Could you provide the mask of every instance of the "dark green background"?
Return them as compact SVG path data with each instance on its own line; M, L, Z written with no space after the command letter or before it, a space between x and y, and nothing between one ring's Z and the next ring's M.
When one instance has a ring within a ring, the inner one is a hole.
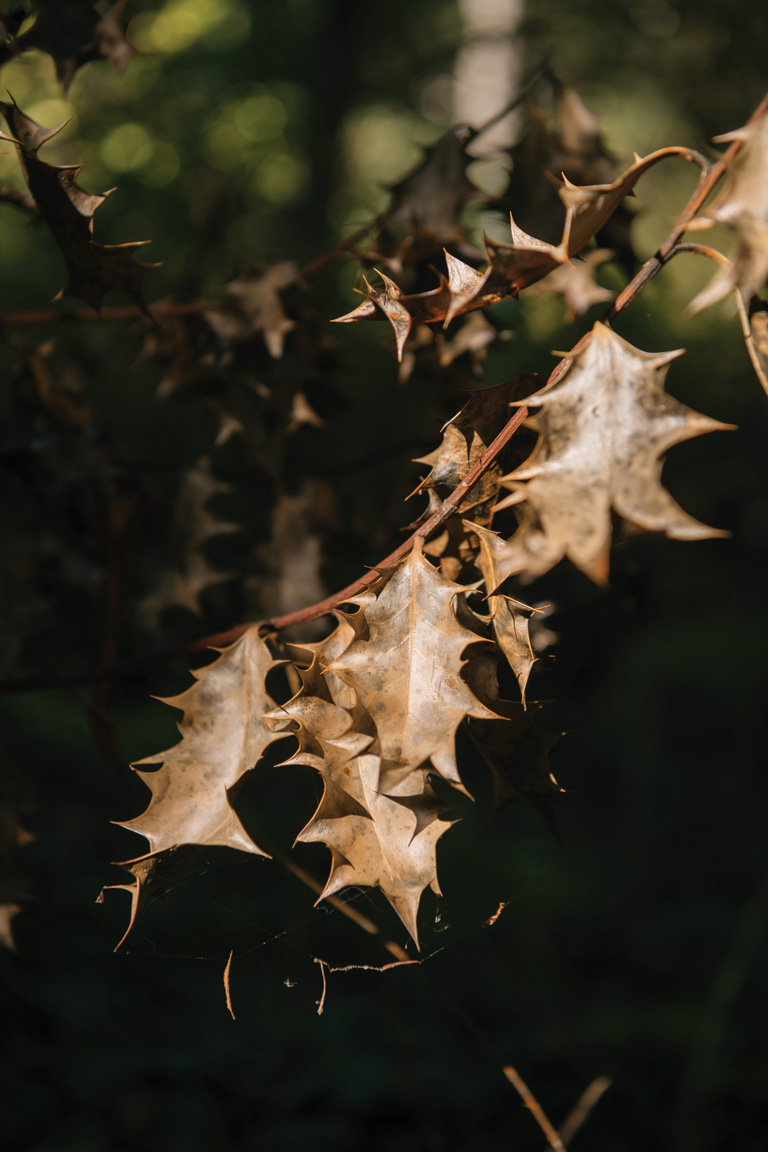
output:
M669 371L669 391L698 409L740 428L674 448L664 478L685 509L734 535L692 546L653 538L618 548L607 594L564 567L540 582L530 595L555 604L558 643L547 651L531 685L546 729L568 731L551 758L565 792L556 809L557 839L534 811L518 807L493 816L489 785L466 747L467 779L478 800L438 849L444 902L424 897L422 966L331 974L322 1017L320 956L333 965L386 963L389 954L332 909L312 910L312 894L274 862L222 852L197 856L171 895L168 909L148 907L123 953L112 955L128 902L119 892L94 905L102 883L121 881L108 862L138 853L141 841L108 823L140 811L146 791L125 767L105 763L87 726L88 686L8 695L2 701L3 772L36 840L19 855L34 896L16 922L18 954L0 953L3 1147L41 1152L228 1149L538 1150L544 1141L502 1073L496 1049L521 1072L557 1123L593 1076L609 1074L615 1083L573 1145L596 1152L757 1152L765 1147L768 871L765 849L765 696L768 407L726 305L691 319L682 308L711 273L695 263L666 271L621 318L616 331L645 350L690 349ZM132 65L121 80L104 64L87 65L68 95L78 118L49 159L90 159L86 188L120 186L96 217L100 242L153 238L152 257L165 262L147 281L147 298L210 296L245 265L278 258L308 262L386 201L346 146L352 123L404 137L389 174L394 181L444 127L417 114L424 79L450 70L462 27L452 3L301 1L250 5L239 2L217 33ZM43 447L38 470L25 475L32 536L69 484L81 515L62 534L81 566L64 583L44 584L45 604L19 638L11 602L2 605L17 658L6 677L75 675L98 660L104 585L98 526L112 478L103 468L103 443L134 463L146 456L146 488L160 524L177 472L211 448L215 430L198 396L155 402L160 366L138 360L144 334L135 326L100 325L24 331L27 344L55 336L54 366L78 363L97 417L93 445L63 434ZM524 22L520 48L530 69L544 56L602 114L611 147L623 156L676 142L708 151L710 137L742 124L767 87L765 19L753 3L622 3L550 3ZM398 389L390 332L377 325L328 329L330 319L353 305L354 268L344 264L315 279L297 304L336 345L316 401L329 429L300 429L285 467L337 484L343 519L326 538L324 577L332 590L386 553L411 513L400 504L421 473L407 461L432 449L456 398L419 373ZM43 229L26 229L18 209L0 203L3 312L45 308L62 281L63 268ZM110 703L124 763L173 743L173 713L148 698L181 691L190 680L180 660L121 682ZM506 304L494 318L518 334L489 355L486 382L550 367L549 349L570 347L594 317L567 328L551 307ZM310 770L292 769L252 780L240 798L248 825L286 850L317 796ZM137 583L124 601L121 640L124 658L238 623L247 603L236 579L207 595L201 618L177 611L151 634L136 622ZM257 92L281 93L288 113L280 133L232 167L215 168L207 141L233 104ZM127 121L177 149L178 176L158 186L144 169L110 172L102 142ZM219 460L240 523L253 535L266 534L276 483L243 449ZM684 166L644 183L635 243L648 256L689 194L696 176ZM8 460L31 459L30 427L12 389L18 333L1 330ZM63 99L48 60L31 55L9 66L21 107ZM286 201L258 193L258 173L280 153L304 173ZM360 890L350 897L402 944L406 933L379 895ZM325 873L325 850L305 845L296 856L319 877ZM245 567L247 532L222 552L223 566ZM33 547L19 534L4 540L7 566ZM234 1022L225 1008L222 974L231 949ZM481 926L502 900L508 904L493 928ZM129 2L127 16L159 7Z

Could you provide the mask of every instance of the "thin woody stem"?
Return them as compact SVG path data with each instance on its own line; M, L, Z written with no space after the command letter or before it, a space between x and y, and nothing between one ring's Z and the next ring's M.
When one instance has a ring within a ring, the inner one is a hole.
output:
M146 310L134 305L104 307L98 312L88 307L65 312L52 310L38 311L0 315L0 327L22 327L61 322L87 323L136 320L150 316L154 319L169 317L202 314L221 306L218 302L210 300L199 300L187 302L161 301L153 303ZM363 236L376 226L380 217L367 222L346 238L299 270L296 276L297 281L309 279L354 247Z

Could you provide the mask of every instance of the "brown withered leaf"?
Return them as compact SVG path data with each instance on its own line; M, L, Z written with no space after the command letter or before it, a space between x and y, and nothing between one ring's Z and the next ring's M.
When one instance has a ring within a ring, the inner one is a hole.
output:
M151 590L141 601L140 611L148 624L154 625L166 609L180 606L195 614L202 612L201 596L207 589L230 578L230 574L217 569L210 563L205 550L208 542L217 537L242 531L237 524L221 521L211 510L209 504L212 498L230 492L230 485L215 478L211 470L211 458L204 456L182 474L177 495L171 543L176 545L179 560L174 566L166 569L154 580Z
M520 554L520 570L538 576L566 555L595 582L606 582L612 529L611 509L630 524L678 539L692 540L724 535L687 515L661 485L662 453L675 444L703 433L730 427L691 410L662 390L668 364L681 352L655 354L643 352L624 341L603 324L597 323L562 378L551 388L541 390L525 402L539 411L529 423L540 434L535 450L525 464L501 480L513 492L498 508L524 501L524 520L509 546Z
M88 193L76 183L84 165L52 166L38 159L37 150L62 129L64 124L52 129L43 128L24 114L15 103L7 104L0 101L0 111L5 116L16 145L25 179L39 211L64 257L68 272L68 282L63 292L81 297L98 311L104 294L112 290L122 291L145 310L141 287L142 277L154 266L133 260L133 254L149 241L103 246L95 243L92 238L94 213L107 196Z
M715 138L716 142L742 141L741 147L735 157L729 162L726 180L721 191L711 206L699 217L689 223L688 229L705 229L722 223L735 230L737 241L736 253L730 266L719 271L707 287L691 302L690 310L696 312L716 302L736 288L745 301L754 296L768 281L768 111L754 122L734 131Z
M525 378L519 378L474 392L462 409L443 426L441 446L427 455L413 461L427 465L431 469L415 491L422 492L440 487L453 490L480 459L508 420L510 404L525 395ZM477 505L496 498L502 469L495 460L479 480L467 493L459 508L462 513Z
M481 194L466 176L466 169L472 158L466 154L466 144L471 134L466 128L458 127L449 130L428 150L418 167L392 188L393 203L382 219L378 233L373 242L373 260L383 259L397 272L405 265L431 259L446 245L463 244L466 239L460 215L466 203Z
M97 903L103 903L105 892L115 890L128 892L131 899L131 905L128 924L114 951L118 951L131 933L139 914L151 899L163 899L173 887L179 874L185 870L189 862L200 850L196 847L186 847L177 849L169 849L158 854L146 855L132 860L122 861L114 865L129 872L133 878L132 883L105 885L97 898Z
M270 355L276 360L283 356L285 337L296 325L286 314L280 292L298 281L298 268L293 262L285 261L271 266L258 273L244 273L223 288L221 305L204 313L208 323L219 338L226 344L242 342L261 334Z
M106 12L97 25L92 41L84 46L73 62L72 73L88 61L103 59L110 60L118 74L122 74L131 59L139 53L137 48L126 39L122 15L127 0L117 0L110 9ZM69 81L59 74L66 89Z
M549 763L549 752L561 737L561 733L549 733L539 728L533 721L533 714L542 706L538 703L530 704L527 709L520 702L497 700L494 706L502 718L493 721L471 720L467 726L471 736L492 772L495 804L499 810L514 802L525 801L548 815L553 796L563 791L552 773Z
M80 49L92 40L100 19L98 11L88 0L68 0L67 4L56 0L34 0L32 7L33 23L20 35L11 37L7 49L8 55L15 55L34 48L52 56L61 80L61 70L69 59L75 56Z
M498 533L483 526L472 524L472 530L476 535L480 545L480 555L478 559L478 566L483 573L488 595L493 594L510 576L519 574L518 553Z
M497 644L510 666L518 683L522 702L525 707L526 686L536 657L532 647L530 635L530 621L536 610L508 595L493 594L503 581L500 575L499 559L503 562L503 557L497 557L497 548L505 549L506 544L496 533L473 522L464 520L464 529L478 540L480 547L474 562L482 573L485 582L488 613L487 620L491 627Z
M18 36L8 25L8 18L3 19L7 37L6 49L0 48L0 64L7 57L35 48L53 57L58 78L65 89L69 87L76 72L84 63L102 58L110 59L119 73L123 71L131 57L137 54L137 50L126 40L121 18L125 0L118 0L103 17L88 0L36 0L32 5L34 23Z
M549 752L564 734L545 732L534 723L533 716L543 705L536 703L529 704L527 709L520 702L500 699L496 671L496 658L492 653L482 652L471 659L467 665L466 677L476 694L492 707L497 716L494 720L468 719L464 725L492 772L495 803L498 809L521 800L535 806L545 817L550 818L552 800L555 794L563 792L549 766Z
M270 537L258 543L254 549L253 575L246 578L245 587L248 598L248 611L251 618L273 617L294 611L304 605L321 600L328 593L322 578L323 558L322 546L325 530L334 522L336 495L331 485L322 478L310 476L303 478L297 492L281 492L274 507Z
M661 160L671 156L694 159L692 151L679 147L669 147L637 159L623 174L610 184L578 186L565 179L558 186L558 194L567 211L560 243L554 245L527 234L511 219L512 245L502 244L486 238L487 269L483 274L446 252L448 275L431 291L407 295L384 276L384 292L369 287L367 299L351 312L334 322L388 319L395 332L399 360L412 324L443 321L446 325L457 316L517 295L568 261L582 249L610 218L644 173Z
M418 948L419 944L417 916L421 895L428 886L439 896L440 892L436 869L436 842L453 822L441 818L450 808L435 795L426 769L416 769L393 785L386 794L380 791L381 758L362 750L370 739L352 732L346 741L324 743L324 757L315 763L324 780L324 792L317 810L297 839L302 842L322 842L331 850L331 871L320 900L348 886L378 886L402 920Z
M286 763L307 763L306 754L321 755L321 741L337 741L355 725L360 731L360 718L355 692L328 668L330 663L344 652L360 633L362 614L350 617L340 612L334 612L338 625L331 634L319 642L299 645L284 645L282 650L288 658L292 659L301 681L301 687L292 699L268 713L266 718L276 732L292 732L298 740L298 750ZM311 661L308 667L302 667L301 661L310 656Z
M606 302L614 297L614 293L596 282L596 272L598 267L615 257L615 251L608 249L592 249L568 264L560 266L528 290L532 294L561 296L566 306L566 321L571 322L578 316L583 316L593 304Z
M504 341L512 338L513 333L508 331L499 331L486 318L482 312L475 312L466 316L462 325L454 334L453 339L448 339L441 333L437 337L439 363L441 367L447 367L463 354L469 353L472 361L472 370L477 376L482 375L482 365L485 360L488 346L496 340Z
M617 163L603 145L597 117L587 108L576 89L555 81L555 119L551 127L540 109L534 104L528 104L528 122L522 139L509 150L512 167L508 189L495 203L511 211L527 230L546 239L555 239L561 227L561 209L552 177L563 174L577 184L609 184L616 175Z
M247 835L231 804L229 794L247 772L253 769L265 750L280 735L273 732L263 716L276 706L265 690L265 677L276 662L255 626L219 655L214 663L193 673L196 683L180 695L163 701L185 713L179 725L183 740L168 751L140 760L139 765L163 763L159 770L137 772L153 793L147 810L140 816L120 824L147 838L152 856L185 845L226 846L266 856Z
M737 300L743 331L748 352L757 376L766 393L768 393L768 303L755 296L747 308L741 294L737 292Z
M369 629L369 639L356 639L329 668L356 691L359 702L376 724L377 740L372 749L383 761L382 789L389 791L391 782L431 761L435 771L452 784L462 788L455 757L455 731L465 715L492 716L475 698L460 675L464 650L478 637L460 623L452 605L455 597L467 590L450 582L426 561L418 540L408 559L384 574L368 596L357 599Z
M504 595L489 595L488 606L495 637L500 649L507 660L517 680L520 689L522 705L525 708L525 696L529 676L536 659L530 639L529 624L533 611L529 606Z

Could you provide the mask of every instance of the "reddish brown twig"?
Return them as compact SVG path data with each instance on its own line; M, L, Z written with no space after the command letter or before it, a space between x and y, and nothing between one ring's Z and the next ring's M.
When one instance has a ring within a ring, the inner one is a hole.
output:
M220 307L215 300L198 300L189 302L160 301L152 303L146 311L135 305L105 307L98 311L88 308L65 311L47 310L0 315L0 327L22 327L62 322L85 323L138 320L150 316L154 319L165 317L201 314ZM366 223L349 236L299 270L296 276L297 281L310 279L356 245L359 240L379 222L377 218Z
M508 1065L503 1068L504 1075L515 1088L519 1094L524 1104L531 1112L545 1136L551 1149L555 1152L567 1152L558 1132L554 1128L538 1102L526 1084L513 1066Z

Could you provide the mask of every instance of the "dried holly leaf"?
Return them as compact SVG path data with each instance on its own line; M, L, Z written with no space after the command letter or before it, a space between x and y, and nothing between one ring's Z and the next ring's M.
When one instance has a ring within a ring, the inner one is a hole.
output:
M400 182L392 187L393 203L382 219L379 231L373 243L375 261L381 257L397 272L405 265L431 259L445 246L465 243L466 237L461 222L461 213L468 201L481 195L466 175L466 169L472 158L466 153L466 144L473 134L465 127L456 127L449 130L429 149L420 165Z
M452 784L462 788L456 762L454 740L457 726L466 715L489 716L488 710L477 701L461 677L462 657L467 646L478 638L458 621L453 605L454 598L467 590L450 582L426 561L418 540L410 556L373 586L373 596L357 598L369 629L369 639L356 639L342 655L332 662L329 668L356 691L359 702L376 724L377 740L372 749L383 761L382 787L388 791L390 782L417 769L430 760L436 772Z
M748 310L740 293L737 293L737 299L744 337L749 355L758 378L764 389L768 394L768 303L756 297L750 300Z
M611 510L635 526L679 539L693 540L725 535L687 515L660 484L661 454L675 444L703 433L730 427L691 410L662 391L668 364L682 352L655 354L643 352L624 341L603 324L597 323L562 378L553 387L539 391L525 403L541 410L529 423L539 434L538 444L527 462L501 481L513 492L498 508L524 501L523 523L510 543L510 556L517 555L519 566L502 561L503 570L540 575L565 555L597 583L606 581L612 529Z
M713 203L702 215L688 224L688 229L707 229L716 224L725 224L736 232L737 246L734 258L730 266L719 271L710 283L691 303L690 310L696 312L716 302L736 288L745 301L754 296L768 281L768 111L751 123L734 131L715 138L715 142L741 141L741 147L735 157L728 162L727 178L721 191Z
M52 129L43 128L21 112L17 105L0 102L0 111L5 116L17 147L24 177L40 213L65 259L69 277L64 293L80 296L98 311L103 297L110 290L123 291L145 310L141 287L142 277L154 266L133 260L133 253L150 241L104 246L95 243L92 238L94 213L107 196L88 193L76 183L83 166L52 166L38 159L37 150L62 129L64 124Z
M254 575L246 579L245 586L251 618L274 617L294 611L301 606L321 600L327 593L323 578L323 531L334 518L335 494L321 477L305 477L297 492L281 492L274 507L269 539L258 543L254 551Z
M463 354L470 353L473 372L479 377L482 373L482 365L485 360L488 346L496 340L504 341L512 338L513 333L508 331L500 331L492 325L480 311L468 315L452 339L447 339L441 332L438 336L439 363L441 367L447 367Z
M334 322L388 319L395 331L399 361L413 323L449 322L460 315L514 296L566 263L585 246L610 218L644 173L661 160L676 155L692 161L694 153L681 147L669 147L637 159L622 175L610 184L578 187L566 179L558 185L559 196L567 211L560 243L554 245L528 235L511 220L512 245L501 244L485 238L488 269L483 274L446 252L448 278L441 277L438 287L428 292L406 295L385 276L383 293L368 286L368 298L355 309Z
M65 90L69 87L76 71L87 62L101 58L110 59L119 73L123 71L131 57L137 54L137 50L126 40L121 17L126 0L118 0L103 17L88 0L35 0L31 8L36 20L21 35L17 35L20 22L4 16L0 22L0 32L5 31L5 44L0 49L0 64L6 59L35 48L52 56L58 77Z
M490 595L487 601L496 641L507 660L518 682L521 694L522 706L525 707L525 693L531 670L536 659L531 643L529 631L529 622L534 610L528 606L510 597L499 595Z
M522 140L510 150L512 169L508 189L492 206L511 213L526 231L554 243L562 230L562 208L553 176L564 176L578 185L610 184L616 176L617 162L604 146L597 117L588 109L575 89L555 80L555 123L550 127L541 111L534 105L528 105L528 128ZM630 233L631 215L623 204L601 229L601 241L619 250L621 260L631 267L635 262Z
M609 249L593 249L568 264L560 266L528 290L531 294L550 295L560 295L566 304L566 322L571 322L578 316L583 316L593 304L607 302L613 298L614 292L597 284L596 271L600 265L613 259L616 253Z
M126 0L117 0L99 21L92 40L84 45L74 57L57 65L57 72L65 89L69 87L75 71L90 61L105 59L111 61L117 73L122 74L133 57L139 54L138 50L126 37L122 19L122 15Z
M441 445L431 453L413 461L430 466L430 471L415 491L419 493L442 486L453 491L480 459L508 420L510 404L526 395L529 377L517 377L510 381L474 392L459 413L446 423L441 430L443 437ZM496 498L502 469L498 461L494 461L479 480L467 493L459 508L462 513Z
M140 611L148 623L155 624L163 612L170 608L182 607L197 615L202 611L201 597L207 589L231 578L231 573L220 571L211 564L206 554L206 546L213 538L242 531L237 524L222 521L209 509L212 498L230 492L232 486L215 478L212 473L210 457L204 456L184 472L179 483L170 546L177 546L178 562L164 571L155 579L151 590L140 603Z
M348 886L372 886L380 888L419 947L417 915L422 892L428 887L440 895L436 869L436 842L453 822L441 818L450 808L435 795L426 769L415 769L384 793L379 790L381 758L361 750L370 739L353 732L346 741L324 743L324 757L314 762L324 780L324 793L317 810L297 839L302 842L322 842L332 851L331 871L320 900Z
M328 637L314 644L284 645L284 651L292 660L301 680L301 688L291 700L268 713L266 718L278 733L292 732L298 740L298 750L286 763L307 763L307 752L312 756L321 755L321 741L337 741L355 725L357 729L368 726L365 717L361 726L355 692L328 668L331 662L343 654L359 634L362 620L336 612L337 627ZM299 661L311 656L311 663L304 669ZM367 739L366 748L372 737L366 732Z
M132 930L139 914L150 900L164 898L173 887L179 874L183 872L189 862L199 851L195 846L176 849L169 849L158 854L152 854L131 860L119 862L115 865L129 872L133 878L132 883L105 885L97 899L97 903L103 903L105 891L120 890L128 892L131 899L131 905L128 926L115 947L115 953L121 948Z
M491 653L484 652L472 657L467 666L466 676L475 693L493 708L496 718L492 720L468 719L464 725L492 772L495 803L498 809L521 800L534 806L548 819L551 815L551 803L555 794L563 792L549 766L549 752L563 734L543 731L533 722L533 715L543 706L539 703L530 704L527 708L521 703L500 698L496 673L496 657Z
M536 703L529 705L527 709L520 703L514 701L496 700L494 707L504 719L469 721L467 726L471 736L492 771L495 804L499 810L514 802L525 801L548 815L553 796L563 792L550 768L548 754L563 734L543 731L533 722L533 714L543 705Z
M231 805L229 794L277 737L263 716L275 707L264 686L266 674L277 664L254 626L232 645L222 651L215 663L193 673L196 683L180 695L163 701L185 712L179 727L183 740L168 751L139 760L138 765L163 763L161 769L137 772L153 793L150 803L143 815L120 824L147 838L153 855L185 845L226 846L257 854L266 855L249 837Z
M295 322L286 315L280 292L298 281L299 275L297 265L287 261L273 265L258 273L244 273L222 289L223 300L219 308L206 310L205 316L212 329L223 342L228 344L242 342L261 334L270 355L276 360L283 356L285 335L295 328Z

